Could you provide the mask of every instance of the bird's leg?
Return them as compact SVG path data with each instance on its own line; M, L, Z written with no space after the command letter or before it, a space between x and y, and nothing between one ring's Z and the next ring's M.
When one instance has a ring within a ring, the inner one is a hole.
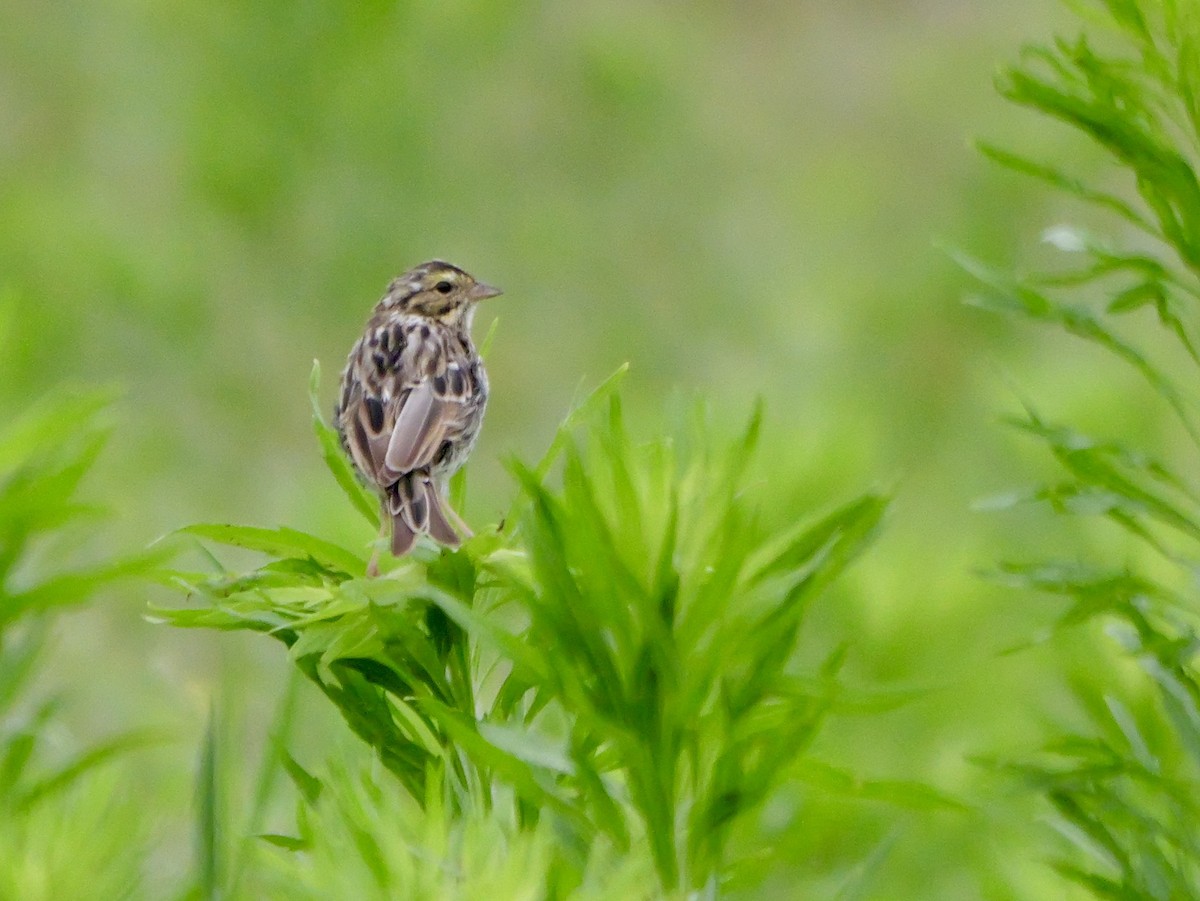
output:
M456 511L450 503L448 497L448 491L443 491L443 509L447 513L452 525L460 534L464 540L473 537L473 531Z
M381 524L379 536L373 544L373 552L367 566L366 575L369 578L375 578L379 576L380 572L378 564L380 555L380 543L386 535L389 523L385 506L384 514L381 518Z

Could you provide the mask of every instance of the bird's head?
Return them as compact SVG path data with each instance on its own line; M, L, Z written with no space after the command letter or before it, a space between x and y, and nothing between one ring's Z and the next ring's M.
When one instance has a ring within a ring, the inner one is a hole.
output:
M393 280L383 301L383 306L432 319L455 323L464 321L476 302L500 295L500 290L479 281L454 265L435 259L417 266Z

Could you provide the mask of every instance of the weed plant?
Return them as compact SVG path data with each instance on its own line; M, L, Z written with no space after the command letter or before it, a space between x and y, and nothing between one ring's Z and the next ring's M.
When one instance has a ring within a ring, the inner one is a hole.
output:
M886 497L872 492L778 534L760 528L746 478L761 424L756 411L740 439L724 445L708 431L699 408L680 434L640 443L628 434L622 413L617 374L573 412L537 465L510 464L518 495L502 523L482 530L457 552L424 547L377 578L365 578L365 552L295 530L200 524L182 531L204 543L259 551L268 561L245 572L169 573L192 604L155 613L173 625L262 632L282 642L299 671L328 697L396 783L378 785L355 772L338 779L343 822L377 891L420 894L413 863L388 865L413 840L388 839L360 821L369 807L401 805L410 813L391 824L413 823L417 808L467 841L481 829L502 830L505 844L532 854L543 890L559 898L590 883L600 859L625 872L646 860L659 892L718 892L731 869L725 852L730 831L788 779L845 692L836 680L842 648L807 666L795 659L798 635L811 602L865 549L887 507ZM316 405L317 370L313 374L314 423L329 469L371 531L379 527L375 504L355 478ZM312 820L329 816L319 802L321 780L285 762L309 807L298 835L272 841L302 851L315 847ZM464 891L474 868L464 865L457 885ZM391 797L398 785L408 800Z
M985 286L975 302L1071 334L1103 350L1113 366L1132 367L1144 383L1148 403L1163 403L1178 427L1179 437L1121 433L1118 423L1101 435L1047 419L1030 406L1012 424L1046 446L1061 467L1061 479L1013 500L1045 504L1082 536L1084 520L1105 520L1126 536L1125 551L1101 557L1003 564L998 575L1009 582L1068 600L1061 629L1098 619L1143 677L1130 684L1119 670L1078 688L1093 730L1066 730L1034 758L1006 765L1045 795L1066 846L1052 863L1064 877L1099 898L1179 899L1200 897L1200 672L1197 666L1197 565L1200 560L1200 502L1195 477L1200 461L1200 432L1196 424L1197 305L1200 300L1200 189L1195 167L1200 143L1200 10L1192 3L1109 0L1077 7L1090 26L1086 35L1031 47L999 77L999 90L1008 100L1063 122L1107 151L1114 166L1113 187L1089 185L1069 172L985 143L981 151L1003 165L1035 177L1110 216L1111 234L1104 238L1077 227L1057 226L1045 235L1067 260L1048 274L1012 275L963 259ZM1134 188L1137 200L1125 200L1124 185Z
M102 510L78 497L80 486L105 442L110 397L103 393L60 390L38 399L24 414L5 419L0 431L0 899L41 899L75 897L126 897L137 891L146 837L132 809L120 799L120 779L109 765L153 737L145 733L122 732L91 746L80 746L60 723L60 699L43 683L36 687L54 622L65 611L89 602L103 589L146 570L151 560L144 556L111 559L85 566L78 564L80 537L95 528Z

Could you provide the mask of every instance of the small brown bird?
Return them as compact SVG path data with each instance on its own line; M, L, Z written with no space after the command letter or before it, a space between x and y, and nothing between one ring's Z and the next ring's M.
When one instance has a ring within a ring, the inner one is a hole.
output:
M409 551L420 534L427 534L442 544L456 546L472 532L450 506L445 496L448 478L464 464L478 436L489 392L484 366L469 334L477 302L502 293L449 263L436 260L418 266L394 279L375 308L364 333L351 350L341 380L341 396L333 414L342 444L362 479L381 494L384 523L391 522L391 551L398 557ZM376 572L376 558L372 558L370 572Z

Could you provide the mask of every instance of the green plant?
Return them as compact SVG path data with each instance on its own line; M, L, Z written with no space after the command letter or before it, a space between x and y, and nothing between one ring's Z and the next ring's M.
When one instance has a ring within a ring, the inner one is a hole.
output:
M546 879L556 897L583 884L596 846L624 855L647 846L662 890L717 890L729 866L724 857L730 828L792 775L823 721L846 694L836 679L842 648L805 671L795 658L798 633L811 602L865 548L886 508L886 498L869 493L813 522L770 535L758 523L744 484L760 428L757 412L740 440L723 447L711 437L699 412L678 436L640 444L627 435L614 376L570 416L537 466L511 465L520 492L502 526L484 530L457 552L419 551L394 563L385 578L367 579L364 554L300 531L203 524L182 530L185 535L267 554L272 560L247 572L211 575L174 571L167 577L201 606L156 610L156 617L180 626L259 631L283 641L298 669L324 692L416 804L440 816L469 818L490 812L513 829L558 837ZM327 463L350 500L374 529L377 516L316 408L317 371L313 374L314 422Z
M362 753L347 752L319 777L302 770L293 759L285 762L300 793L298 837L267 836L260 849L264 865L256 868L275 895L296 898L388 898L431 899L491 897L505 899L553 897L561 868L562 840L549 816L534 826L521 827L515 820L513 807L454 811L446 806L444 788L436 777L430 780L428 796L419 802L381 775L379 763L363 759ZM620 901L661 897L646 848L617 849L601 837L590 847L582 870L570 882L570 898Z
M62 611L87 603L112 583L145 571L150 561L145 555L109 559L95 564L67 569L60 561L74 561L79 537L94 526L100 509L78 499L78 489L107 437L106 414L111 399L104 393L60 391L42 397L0 429L0 898L124 897L138 890L141 849L135 839L141 827L113 794L118 779L101 769L131 749L152 739L147 733L126 733L80 749L59 739L66 749L52 750L48 735L60 712L59 701L33 689L52 624ZM124 831L110 828L123 816Z
M1074 176L991 145L981 145L987 157L1040 179L1119 220L1113 240L1061 225L1047 233L1047 240L1069 256L1070 263L1046 275L1013 276L962 258L986 288L975 300L979 305L1047 324L1086 340L1137 372L1180 427L1182 441L1153 446L1145 434L1130 442L1117 435L1097 436L1047 420L1030 406L1011 422L1049 448L1064 473L1061 480L1009 500L1044 503L1061 516L1114 523L1129 540L1096 562L1054 561L1003 565L997 575L1009 582L1070 600L1061 628L1101 618L1146 679L1111 678L1100 688L1081 684L1076 691L1094 726L1092 735L1066 729L1038 758L1009 766L1046 794L1060 831L1077 849L1054 862L1060 872L1098 897L1168 899L1200 896L1200 846L1195 827L1200 810L1200 673L1196 659L1198 615L1195 575L1200 557L1200 500L1192 477L1200 449L1193 385L1200 362L1196 347L1197 309L1200 302L1200 184L1195 173L1200 131L1200 14L1190 3L1110 0L1078 7L1094 27L1086 35L1026 49L1021 62L1001 73L998 90L1009 100L1066 123L1101 146L1132 183L1141 202L1128 202L1117 193L1089 186ZM1158 328L1146 330L1138 311L1152 312Z

